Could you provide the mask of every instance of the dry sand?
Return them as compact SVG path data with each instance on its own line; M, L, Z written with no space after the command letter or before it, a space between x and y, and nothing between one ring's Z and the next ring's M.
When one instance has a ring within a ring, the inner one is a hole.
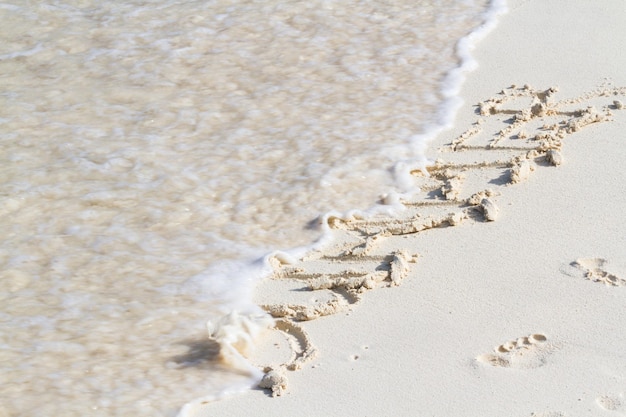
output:
M624 50L626 11L623 0L603 1L510 0L508 13L474 52L481 68L469 75L461 93L465 101L452 128L430 144L429 156L437 162L425 173L413 173L423 193L395 218L326 219L335 239L297 261L279 256L271 259L276 273L259 285L257 301L279 319L277 329L261 337L261 350L252 359L269 373L259 389L204 405L194 416L262 416L611 416L626 415L626 241L625 192L626 122L626 54Z

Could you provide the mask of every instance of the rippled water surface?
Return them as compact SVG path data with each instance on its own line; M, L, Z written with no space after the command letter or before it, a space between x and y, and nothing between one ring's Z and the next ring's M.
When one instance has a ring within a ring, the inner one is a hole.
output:
M140 0L116 1L65 0L34 2L12 1L0 3L0 280L0 367L0 414L51 416L173 415L183 403L205 393L216 392L243 378L204 361L213 353L206 341L205 321L237 308L249 308L246 292L254 275L235 260L260 256L270 249L309 244L320 233L305 226L325 211L369 207L394 184L389 171L395 160L414 158L418 152L406 143L433 121L442 98L439 87L445 73L458 64L453 50L457 40L479 24L487 1L430 0L418 1L214 1Z

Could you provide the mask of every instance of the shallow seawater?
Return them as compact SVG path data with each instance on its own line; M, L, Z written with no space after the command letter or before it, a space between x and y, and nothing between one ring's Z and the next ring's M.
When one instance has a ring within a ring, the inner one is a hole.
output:
M367 209L395 186L391 170L396 161L420 158L421 144L411 140L437 122L442 100L441 83L446 73L458 65L455 43L480 23L487 0L361 1L317 0L302 2L136 0L120 1L63 0L40 2L7 1L0 3L0 273L0 362L0 411L10 415L172 416L184 402L241 382L245 377L212 364L216 349L206 339L205 323L235 309L254 309L247 297L258 273L242 262L260 257L269 250L310 244L321 233L310 226L317 216L330 210Z

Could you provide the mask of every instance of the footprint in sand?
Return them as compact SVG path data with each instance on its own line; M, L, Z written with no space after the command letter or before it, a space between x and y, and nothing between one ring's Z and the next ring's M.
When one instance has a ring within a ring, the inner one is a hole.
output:
M608 286L615 286L617 287L626 286L626 280L616 275L611 273L606 270L607 260L602 258L582 258L570 264L571 266L583 272L585 278L594 282L603 283Z
M536 368L544 365L546 361L547 356L553 352L556 348L552 343L548 342L547 337L542 334L533 334L526 337L522 337L515 340L504 343L494 348L495 353L490 353L481 355L476 358L478 362L497 367L501 367L523 369Z
M626 400L624 392L616 395L606 395L600 396L596 398L596 402L601 409L608 411L613 411L620 412L624 415L626 415Z

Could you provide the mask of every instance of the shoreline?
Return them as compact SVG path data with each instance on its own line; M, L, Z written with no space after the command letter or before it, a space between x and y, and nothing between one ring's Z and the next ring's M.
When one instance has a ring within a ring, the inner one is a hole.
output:
M420 154L407 139L434 119L441 100L440 80L459 63L455 51L459 39L481 23L488 1L426 0L417 8L410 2L289 3L281 2L178 2L159 0L150 6L132 1L118 7L62 0L56 8L24 6L15 1L0 7L7 29L2 35L9 52L3 56L6 114L0 122L7 147L4 182L8 199L1 209L7 231L1 250L6 288L0 291L9 332L4 339L5 381L0 414L102 413L174 416L185 402L201 396L256 386L264 372L240 357L245 345L253 346L254 331L269 327L266 313L250 300L255 277L273 273L260 257L274 248L310 244L319 234L311 218L332 209L366 208L393 186L392 162ZM275 349L290 356L307 336L288 320L279 322ZM293 361L278 354L278 364L299 365ZM273 359L258 358L253 364L276 363Z
M626 115L609 97L584 98L580 103L561 103L557 108L572 111L585 109L587 102L601 101L596 113L613 121L592 121L591 125L567 134L558 150L564 161L551 167L535 159L529 168L520 168L520 183L507 185L512 166L469 169L455 189L456 173L442 177L450 194L485 191L466 186L483 181L495 194L483 196L457 227L438 227L442 223L432 222L419 233L386 234L369 252L367 239L393 229L389 222L358 229L365 241L341 239L305 261L332 278L320 283L320 275L292 279L291 287L272 288L272 280L256 296L288 305L284 292L316 279L315 285L332 289L341 287L343 293L360 294L359 289L389 284L394 287L366 291L353 308L349 296L345 305L336 306L339 313L299 323L320 353L299 371L287 373L289 389L278 398L270 399L261 389L208 405L195 415L239 415L253 408L258 415L291 415L313 409L317 415L383 415L393 409L395 415L602 415L602 412L619 410L625 396L626 369L621 351L625 337L618 330L626 324L623 310L626 259L624 258L626 224L620 211L626 202L620 188L625 175L619 171L625 153L618 137L626 126ZM478 124L474 105L487 99L510 97L525 89L523 87L501 96L498 92L516 83L539 87L535 97L551 96L542 92L558 84L553 101L578 97L610 77L613 86L626 87L625 63L618 53L619 23L626 16L618 1L606 2L601 11L582 0L563 11L555 2L510 1L509 14L500 17L498 26L472 53L481 66L466 78L461 93L465 103L458 112L453 128L439 135L428 147L435 159L450 155L436 151ZM374 283L345 284L349 279L360 275L333 270L350 249L351 269L387 264L369 277ZM557 128L568 116L580 122L586 115L532 114L532 96L510 99L519 115L526 107L534 117L529 124L551 117ZM483 163L485 155L458 152L459 164ZM484 196L500 208L496 221L485 222L488 204L482 202ZM307 291L298 296L333 305L333 301ZM330 267L314 264L321 258L335 258ZM534 124L529 134L547 130ZM581 27L569 27L570 22L583 22ZM281 262L278 268L292 267Z

